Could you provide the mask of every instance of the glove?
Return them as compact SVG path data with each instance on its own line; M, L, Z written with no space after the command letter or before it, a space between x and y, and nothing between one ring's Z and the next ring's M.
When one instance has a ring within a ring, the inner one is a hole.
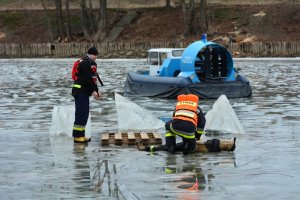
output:
M201 136L201 134L196 133L195 136L196 140L200 140Z

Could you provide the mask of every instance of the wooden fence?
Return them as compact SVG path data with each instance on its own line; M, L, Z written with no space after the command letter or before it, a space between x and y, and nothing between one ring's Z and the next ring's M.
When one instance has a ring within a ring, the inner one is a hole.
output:
M137 58L146 57L146 51L151 48L183 48L189 45L188 43L180 42L176 43L168 42L155 42L151 43L81 43L35 43L31 44L11 43L0 43L0 58L21 58L44 57L62 58L83 56L92 45L95 45L98 49L100 53L100 58ZM244 44L233 43L223 44L232 54L235 57L300 57L300 42L275 42L269 43L255 42L253 43L242 43Z

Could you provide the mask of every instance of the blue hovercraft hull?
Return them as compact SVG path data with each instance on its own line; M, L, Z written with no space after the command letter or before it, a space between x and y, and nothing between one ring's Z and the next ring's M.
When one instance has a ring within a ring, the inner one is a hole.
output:
M224 94L228 98L240 98L249 97L252 95L252 91L249 82L247 78L239 74L235 81L210 81L197 83L193 83L189 78L179 77L170 77L152 76L131 72L127 73L127 79L125 85L124 91L125 95L134 95L151 97L170 98L176 98L180 94L186 94L190 93L195 94L201 98L208 99L217 99L220 95Z

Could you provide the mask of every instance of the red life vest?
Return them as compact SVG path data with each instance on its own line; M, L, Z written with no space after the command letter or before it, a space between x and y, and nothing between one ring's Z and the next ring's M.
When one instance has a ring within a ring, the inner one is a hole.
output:
M72 78L75 82L78 78L78 67L80 63L82 60L81 58L80 60L78 60L73 64L72 71Z
M72 72L72 78L75 82L78 78L78 67L80 63L80 61L81 63L83 59L81 59L77 60L73 65ZM93 76L92 76L94 83L97 83L97 67L96 65L92 65L91 67L92 73L93 71Z

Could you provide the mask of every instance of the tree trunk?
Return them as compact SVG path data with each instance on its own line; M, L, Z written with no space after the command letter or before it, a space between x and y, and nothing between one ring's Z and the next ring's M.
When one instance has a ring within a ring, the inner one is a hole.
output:
M170 8L171 7L170 0L166 0L166 8Z
M189 9L188 24L188 34L192 34L194 31L194 27L195 11L194 0L189 0Z
M295 0L293 0L292 12L294 12L295 8Z
M85 38L89 41L90 41L92 40L92 36L90 35L92 35L89 28L89 21L87 11L86 4L86 0L80 0L80 8L81 18L82 28Z
M89 0L89 10L88 14L89 18L90 30L93 35L96 31L95 16L94 18L93 9L92 0Z
M46 17L48 29L50 40L53 41L54 39L52 31L52 26L51 19L49 15L48 10L45 4L44 0L41 0L42 5L44 9Z
M184 32L184 36L187 36L187 31L188 27L186 21L188 20L186 19L187 17L186 11L187 13L186 9L185 0L181 0L181 3L180 1L182 8L183 16L183 20Z
M71 30L70 21L69 4L69 0L65 0L65 4L66 16L66 21L65 26L66 30L67 40L70 41L72 40Z
M62 6L61 0L55 0L56 10L56 18L58 33L58 35L62 41L63 38L65 38L65 34L64 30L63 21Z
M207 33L205 32L209 31L209 27L207 13L207 4L206 0L201 0L200 7L200 15L199 19L200 29L198 32L203 33Z
M183 10L184 28L184 35L185 37L190 35L192 32L194 23L193 25L193 23L195 16L194 0L189 0L188 9L185 3L185 0L181 0L182 10Z
M98 20L97 31L94 37L95 41L101 41L106 38L107 32L107 12L106 14L107 8L107 0L99 0L99 4L100 6L98 16Z
M81 16L82 28L85 38L90 41L100 41L104 39L107 33L107 12L106 14L107 8L107 0L99 0L99 5L100 7L96 18L93 13L93 7L92 2L93 1L89 0L89 7L87 10L86 4L86 0L80 0ZM97 20L97 22L94 21Z

